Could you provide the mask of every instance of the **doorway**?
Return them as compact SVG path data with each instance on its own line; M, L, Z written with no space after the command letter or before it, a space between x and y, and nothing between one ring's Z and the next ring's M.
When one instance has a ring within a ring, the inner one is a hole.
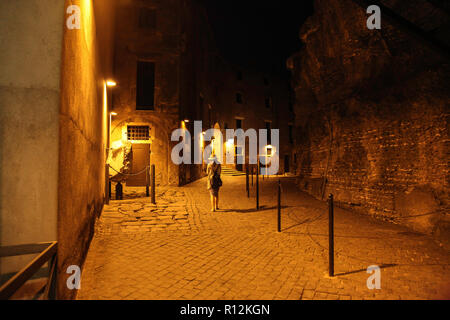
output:
M145 168L150 165L150 144L132 144L132 157L131 172L132 174L137 173L143 171L143 172L137 175L130 175L126 181L127 186L147 186L147 174Z
M237 171L243 171L243 167L244 159L243 152L241 147L235 146L235 154L236 164L235 166Z
M289 173L290 171L290 157L289 155L285 155L284 160L284 169L285 173Z

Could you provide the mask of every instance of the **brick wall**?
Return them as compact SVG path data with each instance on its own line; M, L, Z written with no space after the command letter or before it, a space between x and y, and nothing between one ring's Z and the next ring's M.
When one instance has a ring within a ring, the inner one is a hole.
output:
M296 93L297 137L296 142L298 183L300 187L321 198L333 193L339 204L370 214L407 225L419 231L442 235L448 225L449 191L448 158L449 76L449 66L445 59L407 32L401 31L384 19L381 30L371 31L364 27L367 17L364 9L350 1L318 0L315 4L315 13L302 28L300 35L305 45L302 51L293 56L289 62L293 75L293 83ZM407 9L409 18L420 11L419 7ZM427 19L434 19L431 12Z

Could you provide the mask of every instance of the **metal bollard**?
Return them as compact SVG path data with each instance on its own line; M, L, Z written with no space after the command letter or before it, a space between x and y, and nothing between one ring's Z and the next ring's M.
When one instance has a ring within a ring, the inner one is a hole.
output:
M246 186L247 196L249 199L250 194L249 196L249 169L250 168L246 167Z
M329 209L329 276L332 277L334 276L334 205L333 196L334 195L330 194L328 199Z
M279 178L278 185L278 232L281 232L281 182Z
M155 165L152 165L151 168L151 202L152 204L156 204L156 192L155 187L156 189L155 176Z
M150 186L150 178L149 167L147 167L146 170L146 197L149 197L150 195L150 190L149 192Z
M259 210L259 162L258 160L256 175L256 210Z
M116 200L123 200L123 187L120 181L116 184Z

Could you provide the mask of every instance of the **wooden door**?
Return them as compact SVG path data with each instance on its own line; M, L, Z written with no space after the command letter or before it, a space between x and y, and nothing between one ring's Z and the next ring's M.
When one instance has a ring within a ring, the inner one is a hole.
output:
M150 144L132 144L132 159L131 172L132 174L140 172L144 170L144 172L140 173L139 175L135 175L129 176L126 182L127 186L147 186L147 174L144 169L150 165Z

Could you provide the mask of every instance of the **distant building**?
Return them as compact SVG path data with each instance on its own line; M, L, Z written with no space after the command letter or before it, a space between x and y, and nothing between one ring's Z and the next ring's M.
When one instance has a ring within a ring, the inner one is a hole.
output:
M288 80L278 76L266 74L260 71L246 70L242 67L230 63L218 57L215 80L216 102L211 106L212 120L216 127L224 130L224 140L226 140L225 129L241 129L245 131L251 128L256 130L263 129L268 129L268 144L270 144L270 129L279 129L280 150L273 150L279 158L279 174L290 172L293 160L292 153L293 140L292 129L294 125L295 117L290 100L290 90ZM235 146L235 165L231 166L238 170L244 170L244 167L236 163L237 156L245 156L247 164L249 155L248 145L244 151ZM227 147L227 141L224 141L224 154ZM260 150L260 155L264 155L266 151Z

